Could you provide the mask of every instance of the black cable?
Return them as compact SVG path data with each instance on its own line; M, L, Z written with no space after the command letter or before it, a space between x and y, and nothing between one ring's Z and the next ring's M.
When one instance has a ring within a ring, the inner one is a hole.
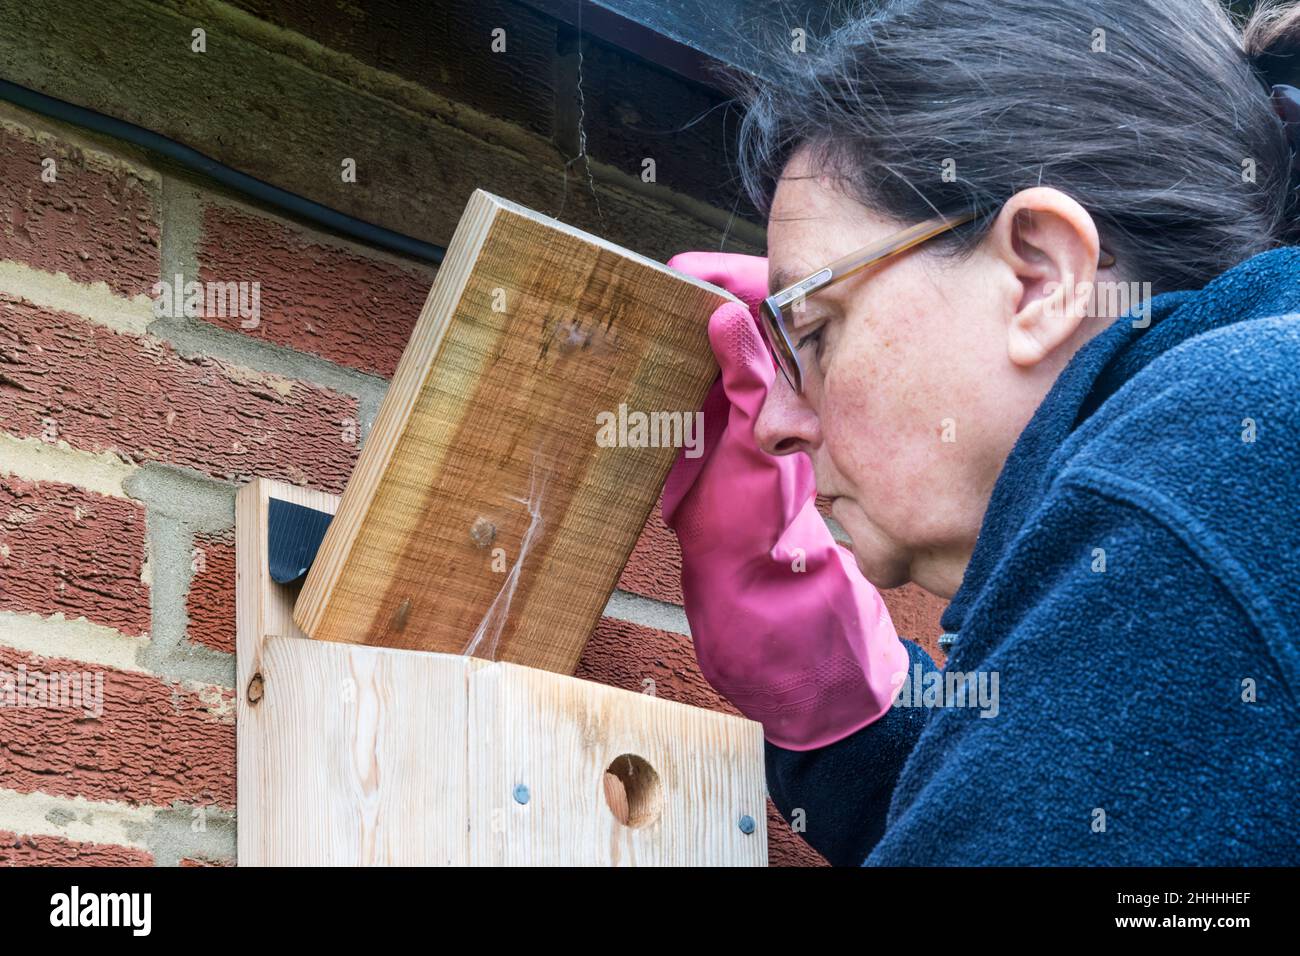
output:
M126 141L161 155L259 201L365 242L418 259L440 265L446 252L444 248L353 217L233 169L191 148L150 130L0 79L0 98L30 111Z

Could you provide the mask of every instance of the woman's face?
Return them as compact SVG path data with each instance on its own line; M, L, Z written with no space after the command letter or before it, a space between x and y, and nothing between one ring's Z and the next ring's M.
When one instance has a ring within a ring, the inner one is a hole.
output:
M755 426L756 439L769 454L807 453L813 463L818 492L833 499L832 514L848 533L860 569L875 586L893 588L910 580L946 598L958 587L976 540L992 487L1015 441L1069 355L1055 353L1027 365L1009 358L1009 325L1035 289L1013 257L1026 250L1000 250L994 242L966 259L941 255L923 246L842 280L809 297L794 319L796 342L811 331L799 352L805 378L804 395L797 396L779 373ZM912 224L881 219L822 180L807 176L806 154L799 151L790 162L776 191L768 225L769 276L773 290L804 277L839 257Z

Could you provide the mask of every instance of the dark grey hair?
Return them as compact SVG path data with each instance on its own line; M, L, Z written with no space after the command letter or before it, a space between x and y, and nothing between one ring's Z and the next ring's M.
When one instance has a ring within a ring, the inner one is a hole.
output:
M1291 147L1269 97L1269 83L1300 84L1300 5L1273 6L1257 14L1244 31L1217 2L1206 0L900 0L856 8L846 22L826 37L808 36L806 52L795 52L785 30L763 46L773 52L759 78L733 78L744 112L737 155L742 184L755 207L767 215L778 176L795 149L807 146L819 171L835 178L848 196L907 225L938 214L978 211L980 217L947 240L952 252L974 247L1005 201L1021 189L1043 184L1065 191L1089 210L1124 276L1152 283L1153 292L1199 287L1215 275L1258 252L1300 240L1300 185L1293 181Z

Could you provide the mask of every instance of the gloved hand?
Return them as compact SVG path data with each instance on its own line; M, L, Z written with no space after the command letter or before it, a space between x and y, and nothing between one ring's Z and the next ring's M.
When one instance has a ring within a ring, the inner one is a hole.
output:
M667 265L727 289L750 306L726 303L712 314L707 332L722 373L705 401L703 453L695 459L680 453L668 477L663 496L663 519L678 535L683 558L684 603L702 673L710 684L747 716L763 724L767 740L790 750L812 750L843 739L886 713L910 662L878 591L863 577L851 553L835 541L816 507L813 470L807 455L770 456L757 447L753 426L777 372L754 316L767 287L767 259L753 256L691 252L675 256Z

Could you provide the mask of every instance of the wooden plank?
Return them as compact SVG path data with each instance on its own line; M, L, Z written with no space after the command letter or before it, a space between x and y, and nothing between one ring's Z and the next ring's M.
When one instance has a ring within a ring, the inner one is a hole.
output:
M599 412L675 413L682 424L699 409L717 369L707 342L707 318L728 293L480 190L470 200L294 611L295 622L314 639L463 653L571 674L678 451L662 447L600 447L596 441Z
M257 744L262 771L257 797L245 801L241 766L239 817L239 863L243 865L468 865L466 746L467 674L481 662L461 657L332 643L272 635L267 637L262 660L263 695L249 710L259 722L249 739Z
M478 821L488 817L490 824L470 827L470 857L476 865L719 866L767 866L766 790L762 726L746 719L524 667L498 663L482 665L470 675L468 799ZM755 827L748 835L739 824L746 815Z

